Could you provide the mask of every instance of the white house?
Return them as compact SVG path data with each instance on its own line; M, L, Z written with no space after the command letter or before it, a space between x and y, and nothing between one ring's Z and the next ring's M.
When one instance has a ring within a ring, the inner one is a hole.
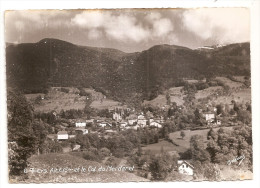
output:
M139 119L138 118L137 123L140 127L146 127L147 125L147 120L145 119Z
M136 121L137 123L137 116L134 114L132 114L130 115L126 118L128 122L129 125L133 125Z
M151 121L153 122L150 122L150 126L157 127L158 128L162 128L162 125L159 123L155 121Z
M192 165L186 161L184 160L178 160L178 172L182 174L189 175L193 175L194 168L193 165Z
M106 122L100 122L98 125L103 128L106 127L112 127L112 125L110 123Z
M67 140L69 137L67 131L59 131L57 134L57 139L60 140Z
M75 123L76 127L85 127L86 125L86 121L80 120L79 120Z
M131 125L133 125L136 121L137 123L137 119L128 119L128 124Z
M213 113L205 113L204 116L207 122L213 122L215 119L215 114Z
M154 122L155 121L159 123L164 123L165 122L163 117L158 117L160 118L154 118Z
M120 122L120 127L126 127L127 126L127 122Z
M122 119L121 113L114 112L113 115L113 119L117 121L123 120Z
M141 127L146 127L147 125L147 119L142 115L138 115L137 122L137 124Z

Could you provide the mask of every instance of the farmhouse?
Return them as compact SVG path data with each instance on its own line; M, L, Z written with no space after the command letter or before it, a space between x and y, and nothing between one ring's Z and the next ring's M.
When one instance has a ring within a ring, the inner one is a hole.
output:
M67 140L69 136L68 135L67 131L59 131L57 134L57 139L60 140Z
M184 160L178 160L178 172L182 174L189 175L193 175L193 172L194 168L191 164Z
M215 114L213 113L204 113L203 115L205 118L207 122L214 122L215 118Z

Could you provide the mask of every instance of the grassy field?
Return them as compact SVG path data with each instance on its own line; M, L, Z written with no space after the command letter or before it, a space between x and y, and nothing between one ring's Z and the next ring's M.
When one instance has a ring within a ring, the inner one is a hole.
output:
M63 109L63 110L78 109L84 109L86 102L86 98L85 96L81 96L77 93L80 91L76 88L68 87L63 87L69 90L69 93L61 92L59 88L52 87L49 91L47 95L43 94L44 93L31 94L27 94L25 95L28 101L34 105L35 111L48 112L54 110L58 112ZM100 109L104 109L106 108L120 105L119 102L108 99L101 93L89 88L83 88L86 92L91 94L93 102L92 102L90 106L94 108ZM34 103L35 99L40 95L42 97L41 104L34 104Z
M85 105L85 101L86 97L84 96L80 96L77 94L72 92L66 93L60 91L56 88L51 88L47 95L45 95L44 99L41 100L41 104L37 105L34 105L35 111L48 112L54 110L58 112L63 109L63 110L76 109L84 109ZM33 104L37 96L41 95L42 97L42 94L29 94L24 96Z
M195 95L195 98L198 99L205 98L213 94L218 90L222 89L222 87L220 86L213 86L215 87L210 87L203 90L199 90Z
M195 131L188 130L184 130L185 136L182 140L182 136L181 138L180 133L182 131L177 131L172 133L171 132L169 136L172 141L173 139L173 142L179 145L184 148L185 148L185 150L189 149L190 145L190 138L194 135L201 135L203 138L205 146L207 145L207 134L209 130L210 129L205 129L203 130L193 130ZM227 130L231 130L233 128L231 127L226 127L223 129ZM220 128L214 128L215 132L216 131Z
M168 91L170 95L171 102L176 102L178 106L179 105L183 105L184 102L183 97L185 97L185 96L181 91L181 89L184 87L172 87L174 88L170 88ZM166 95L166 91L165 94L158 95L156 98L150 101L144 101L144 104L150 104L154 106L161 107L162 107L167 104Z
M48 173L39 173L35 172L33 173L29 172L28 175L30 177L21 183L63 183L78 182L76 183L83 182L113 182L144 181L148 181L148 180L137 176L131 173L124 171L98 171L98 168L106 166L96 162L86 160L82 158L68 154L57 154L53 153L51 154L45 154L37 156L32 156L29 160L30 164L28 168L41 169L46 169ZM75 171L65 172L51 173L51 168L63 168L61 169L68 168L75 169ZM90 171L88 170L91 165L92 168L96 167L96 171ZM83 169L81 168L83 167L87 170L84 173L81 169L78 173L77 168ZM14 183L16 182L10 181Z
M162 148L166 152L177 152L177 153L186 151L186 148L180 145L181 146L177 146L167 141L163 140L164 141L159 141L159 142L154 144L150 144L144 147L142 147L143 151L145 151L149 150L154 154L160 153Z
M225 77L216 77L216 80L219 80L223 82L231 88L238 88L243 86L245 84L242 83L233 81Z
M120 103L116 101L109 99L104 99L102 100L96 100L92 102L90 106L93 108L100 109L106 109L110 107L115 107L120 105Z
M233 92L232 90L232 94L228 96L221 96L213 99L215 100L211 101L214 102L216 104L222 104L220 103L227 104L231 104L231 101L234 100L238 103L242 103L251 102L251 88L237 88L236 90L235 88Z

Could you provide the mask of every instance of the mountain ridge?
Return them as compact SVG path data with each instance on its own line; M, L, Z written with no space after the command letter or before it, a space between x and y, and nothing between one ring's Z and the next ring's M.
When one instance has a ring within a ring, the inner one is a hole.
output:
M85 46L79 46L59 39L45 38L36 43L9 44L6 48L7 85L11 87L17 87L21 89L25 92L35 92L45 90L50 86L59 86L90 87L101 90L108 96L121 101L140 99L141 100L146 99L150 100L164 90L175 85L179 79L190 77L195 79L201 77L205 77L229 75L239 75L250 76L250 43L233 44L217 48L216 50L206 51L193 50L186 47L165 44L161 45L156 45L148 49L141 52L127 53L116 49Z

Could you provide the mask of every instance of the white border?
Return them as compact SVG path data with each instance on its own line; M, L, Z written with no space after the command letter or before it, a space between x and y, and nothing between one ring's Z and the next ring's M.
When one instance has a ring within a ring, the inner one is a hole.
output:
M0 178L1 187L33 187L37 186L45 188L46 184L8 184L7 177L7 149L6 142L7 138L6 131L6 117L5 72L4 31L3 25L4 21L4 10L25 9L75 9L79 8L81 9L85 8L89 9L100 8L178 8L215 7L249 7L251 10L251 49L252 57L251 61L252 81L252 92L253 130L253 146L254 180L248 181L210 182L184 182L162 183L109 183L103 184L99 183L85 184L64 184L60 185L56 184L47 184L52 187L58 186L69 187L77 186L78 187L95 186L118 187L125 186L129 187L136 186L148 186L155 187L160 186L173 187L183 187L198 186L202 188L205 187L222 187L235 186L236 188L243 187L260 187L260 176L259 169L260 165L259 160L260 153L259 151L260 137L259 133L260 121L259 111L260 103L259 96L260 86L259 82L260 78L260 60L259 56L260 46L260 41L259 36L260 32L259 28L260 8L260 1L256 0L241 1L237 0L203 0L199 1L183 0L171 0L173 1L156 0L108 1L100 0L92 1L88 0L84 1L67 1L57 0L53 1L49 0L41 1L25 1L21 0L17 1L9 0L2 0L0 5L1 13L0 19L1 24L0 47L0 77L0 117L1 123L0 127L1 149Z

